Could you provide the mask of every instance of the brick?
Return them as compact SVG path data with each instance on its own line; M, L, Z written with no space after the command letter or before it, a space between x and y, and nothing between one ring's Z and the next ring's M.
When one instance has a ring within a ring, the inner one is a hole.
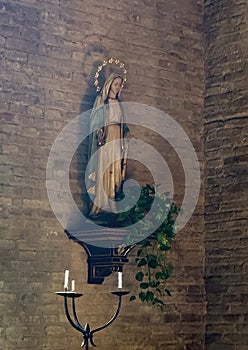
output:
M77 349L81 342L81 335L73 330L67 322L63 310L63 300L53 293L63 287L63 270L69 267L79 290L85 294L77 303L80 319L96 326L107 321L114 311L118 301L109 295L109 290L116 288L116 280L112 274L101 286L86 285L86 254L80 246L68 240L53 213L48 202L45 183L47 158L51 147L58 133L68 122L82 111L91 108L96 93L90 82L96 62L108 56L118 56L126 62L129 73L128 85L123 93L123 100L148 103L169 113L181 124L192 140L198 154L202 171L204 158L202 149L203 123L202 113L204 90L202 23L201 4L186 0L182 6L170 0L166 4L161 0L155 5L153 0L138 1L136 9L131 0L123 2L110 0L103 4L78 0L65 1L53 0L18 0L14 2L0 1L0 7L2 24L1 48L1 74L3 71L1 102L3 125L3 154L1 169L5 185L3 191L3 231L1 235L1 252L3 276L3 325L6 329L0 341L0 347L7 350L23 350L47 348L57 350L64 348ZM96 336L97 345L104 350L115 348L122 350L140 350L146 347L150 350L167 349L175 350L188 349L204 350L204 321L205 307L204 284L204 212L203 207L204 195L202 191L196 211L186 229L179 234L171 255L175 268L170 284L174 295L169 299L164 313L140 303L131 304L125 298L120 316L112 326ZM180 162L171 152L167 157L175 172L176 192L178 200L184 195L183 171L179 171ZM78 159L76 154L71 169L73 176L70 184L78 202L82 208L80 183L78 183ZM134 256L130 255L130 263L126 268L125 283L132 289L136 288L133 280ZM140 133L162 152L167 156L167 148L149 131ZM228 165L228 159L232 157L227 146L228 130L221 136L222 122L219 126L220 140L227 145L221 149ZM140 172L134 165L130 166L130 175L135 174L144 184L147 180L148 171ZM237 233L238 229L231 226L244 219L242 214L230 223L230 231ZM227 89L233 76L226 71ZM21 324L18 332L12 337L14 325ZM243 282L242 275L245 269L237 268L240 272L239 283ZM213 144L208 152L218 152ZM222 204L223 211L229 210L228 204ZM208 184L209 192L213 188L211 180ZM227 242L222 254L230 248ZM216 136L212 135L209 139L215 142ZM240 167L238 176L246 169ZM214 181L215 171L210 171ZM225 186L233 185L227 180ZM221 233L223 237L225 231L223 226ZM239 293L245 293L240 286ZM233 36L237 41L242 37Z
M208 301L206 322L210 324L207 328L207 350L218 349L239 349L247 347L246 328L241 328L238 337L236 329L245 312L247 300L244 291L248 284L247 275L244 269L247 254L245 250L245 228L247 224L247 168L248 164L246 156L245 141L242 145L242 136L247 133L247 76L245 67L241 67L246 55L242 48L246 40L245 29L247 25L243 11L245 4L236 0L235 8L227 4L222 9L219 2L209 1L205 5L205 24L208 29L206 36L207 49L206 54L206 88L205 117L207 121L205 125L206 173L206 211L212 211L211 215L206 215L206 259L207 297ZM219 335L211 338L211 334ZM230 305L228 309L226 305Z

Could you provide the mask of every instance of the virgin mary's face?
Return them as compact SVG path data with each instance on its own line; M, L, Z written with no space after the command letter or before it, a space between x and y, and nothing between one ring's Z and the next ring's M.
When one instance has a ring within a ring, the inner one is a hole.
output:
M114 79L112 83L110 88L110 92L112 92L115 96L120 92L122 85L122 81L121 77L118 77Z

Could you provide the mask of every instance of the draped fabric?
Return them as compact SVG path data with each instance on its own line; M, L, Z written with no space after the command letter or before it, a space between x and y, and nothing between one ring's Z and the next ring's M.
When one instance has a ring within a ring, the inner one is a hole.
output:
M127 140L126 135L128 129L125 123L125 119L122 107L119 98L120 92L116 99L109 99L109 93L112 82L120 75L112 73L106 81L100 94L96 99L92 111L90 123L90 128L91 132L89 141L88 166L86 184L88 192L94 202L90 210L89 216L93 217L102 212L115 212L116 208L115 203L116 195L120 192L122 184L125 178L126 174Z

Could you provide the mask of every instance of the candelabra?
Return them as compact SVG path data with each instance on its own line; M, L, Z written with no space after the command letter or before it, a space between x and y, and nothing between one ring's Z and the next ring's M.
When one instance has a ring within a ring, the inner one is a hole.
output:
M80 297L84 294L69 291L57 292L56 294L64 297L64 303L65 313L68 320L72 327L79 331L83 336L83 340L81 346L85 346L85 350L89 350L89 341L92 346L96 346L93 340L93 335L98 332L104 329L114 322L118 315L120 311L122 299L123 296L128 294L130 291L123 291L119 290L121 291L116 291L110 292L114 295L118 296L119 299L117 308L114 314L110 320L103 325L91 331L89 324L87 322L84 327L81 325L77 316L75 303L75 299ZM73 317L71 317L70 312L68 306L68 299L71 299L71 306Z
M122 274L124 264L128 262L127 255L133 246L122 246L123 238L127 236L127 232L121 229L108 229L104 228L103 230L78 232L71 233L66 230L65 231L69 239L71 239L82 246L85 250L88 257L87 261L88 265L88 283L95 284L99 284L103 283L105 277L109 276L113 272L118 272L118 290L111 292L113 295L118 296L118 305L114 314L110 320L103 325L93 330L90 329L90 325L88 323L83 327L80 323L76 311L75 299L80 297L84 294L75 292L75 280L72 280L71 285L71 291L68 291L69 274L69 270L65 270L64 288L64 292L57 292L56 294L64 297L64 307L66 316L71 326L83 335L83 340L81 346L85 346L85 350L89 350L89 344L95 346L93 339L93 335L111 325L119 314L123 296L129 294L129 291L122 290ZM71 299L71 309L69 312L68 300ZM98 246L94 246L97 241ZM103 246L99 246L100 242Z

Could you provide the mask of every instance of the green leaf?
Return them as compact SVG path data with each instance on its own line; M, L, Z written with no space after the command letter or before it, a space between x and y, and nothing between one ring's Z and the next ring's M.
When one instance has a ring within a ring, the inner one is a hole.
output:
M138 257L142 255L143 249L139 249L137 252L137 255Z
M161 276L161 279L164 280L168 279L169 277L169 273L168 275L167 271L164 271Z
M149 283L143 282L144 283L140 283L140 288L143 289L147 289L149 287Z
M148 261L148 265L149 267L154 269L159 265L156 259L152 259Z
M149 287L154 288L158 287L160 283L159 281L150 281L149 283Z
M133 296L130 296L129 301L131 301L136 300L136 296L135 295L131 295Z
M139 297L143 303L146 299L146 293L142 292L140 294L139 292Z
M153 254L148 254L147 257L149 260L154 260L155 259L156 260L157 259L157 255Z
M157 237L159 243L162 243L160 244L166 246L168 242L168 240L165 234L163 233L165 232L160 232Z
M162 298L162 292L160 288L156 288L156 290L159 294Z
M147 291L146 296L146 301L153 301L154 299L154 293L150 291Z
M140 272L137 273L135 277L137 281L141 282L142 280L143 282L144 274L144 273L140 271Z
M155 298L154 297L153 304L156 304L165 305L163 301L161 299Z
M155 277L157 280L162 279L163 275L163 273L158 271L158 272L155 273Z
M146 265L147 265L147 260L144 258L142 258L137 265L139 267Z
M160 243L160 248L159 246L160 250L165 251L167 251L171 249L171 247L167 245L168 246L161 244Z

